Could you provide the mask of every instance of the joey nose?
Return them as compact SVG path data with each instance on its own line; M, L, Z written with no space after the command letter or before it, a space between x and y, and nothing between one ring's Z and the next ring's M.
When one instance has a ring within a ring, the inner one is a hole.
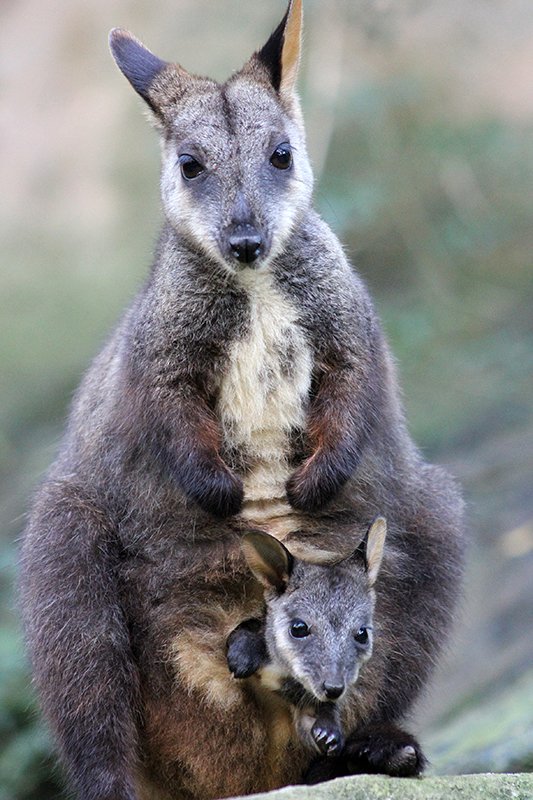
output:
M338 683L332 683L324 682L323 687L324 691L326 695L327 699L334 700L338 699L344 691L344 684Z
M263 241L261 236L253 226L244 226L234 232L229 238L229 245L231 253L240 263L247 264L253 263L261 254L263 250Z

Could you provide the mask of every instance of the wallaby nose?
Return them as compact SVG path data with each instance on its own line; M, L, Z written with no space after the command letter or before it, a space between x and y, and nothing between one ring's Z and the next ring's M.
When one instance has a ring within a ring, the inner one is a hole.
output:
M327 698L331 700L336 700L341 696L344 691L344 684L335 684L324 682L323 687Z
M263 241L261 236L255 228L249 224L238 228L229 238L229 244L232 255L241 263L249 264L254 262L260 255L263 249Z

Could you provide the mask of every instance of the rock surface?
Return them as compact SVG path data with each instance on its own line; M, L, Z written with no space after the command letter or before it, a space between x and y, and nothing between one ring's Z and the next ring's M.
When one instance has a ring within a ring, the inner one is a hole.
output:
M488 694L484 692L472 693L460 708L455 708L447 721L443 721L429 733L422 737L425 751L430 761L430 772L442 775L489 772L528 772L533 770L533 669L499 689L493 688Z
M312 787L302 786L287 787L274 792L256 795L254 800L355 800L453 800L457 798L464 800L531 800L533 796L533 775L529 774L489 774L434 777L427 777L419 779L395 779L382 776L369 776L365 775L339 779Z

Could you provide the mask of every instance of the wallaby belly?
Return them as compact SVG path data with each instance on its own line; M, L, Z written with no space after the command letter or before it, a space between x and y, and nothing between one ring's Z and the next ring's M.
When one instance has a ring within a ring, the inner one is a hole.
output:
M162 574L177 574L176 582L163 602L136 616L135 630L143 630L142 636L134 640L134 646L142 651L139 665L143 690L143 758L139 776L139 792L141 800L203 800L268 790L299 781L310 757L299 744L290 707L274 693L262 689L258 679L236 680L229 671L226 658L226 641L229 634L243 619L263 614L263 597L255 584L242 575L239 554L227 543L216 543L206 551L213 572L199 570L195 577L182 575L179 558L175 564L168 557L159 568ZM139 564L127 571L127 579L146 597L153 578L154 565Z
M290 473L291 433L305 428L313 364L312 352L299 321L296 308L277 288L269 271L258 272L247 269L241 273L240 280L248 295L250 306L250 324L246 335L232 344L228 368L221 384L217 410L221 423L225 447L241 454L246 465L244 477L245 500L241 516L257 523L294 514L286 500L285 483Z

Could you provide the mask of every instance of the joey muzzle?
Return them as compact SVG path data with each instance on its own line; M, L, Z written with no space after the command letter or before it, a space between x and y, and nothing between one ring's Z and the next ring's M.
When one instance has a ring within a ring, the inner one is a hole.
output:
M323 688L326 696L328 700L336 700L340 698L343 693L345 689L344 683L340 681L336 681L332 682L325 681L323 684Z

